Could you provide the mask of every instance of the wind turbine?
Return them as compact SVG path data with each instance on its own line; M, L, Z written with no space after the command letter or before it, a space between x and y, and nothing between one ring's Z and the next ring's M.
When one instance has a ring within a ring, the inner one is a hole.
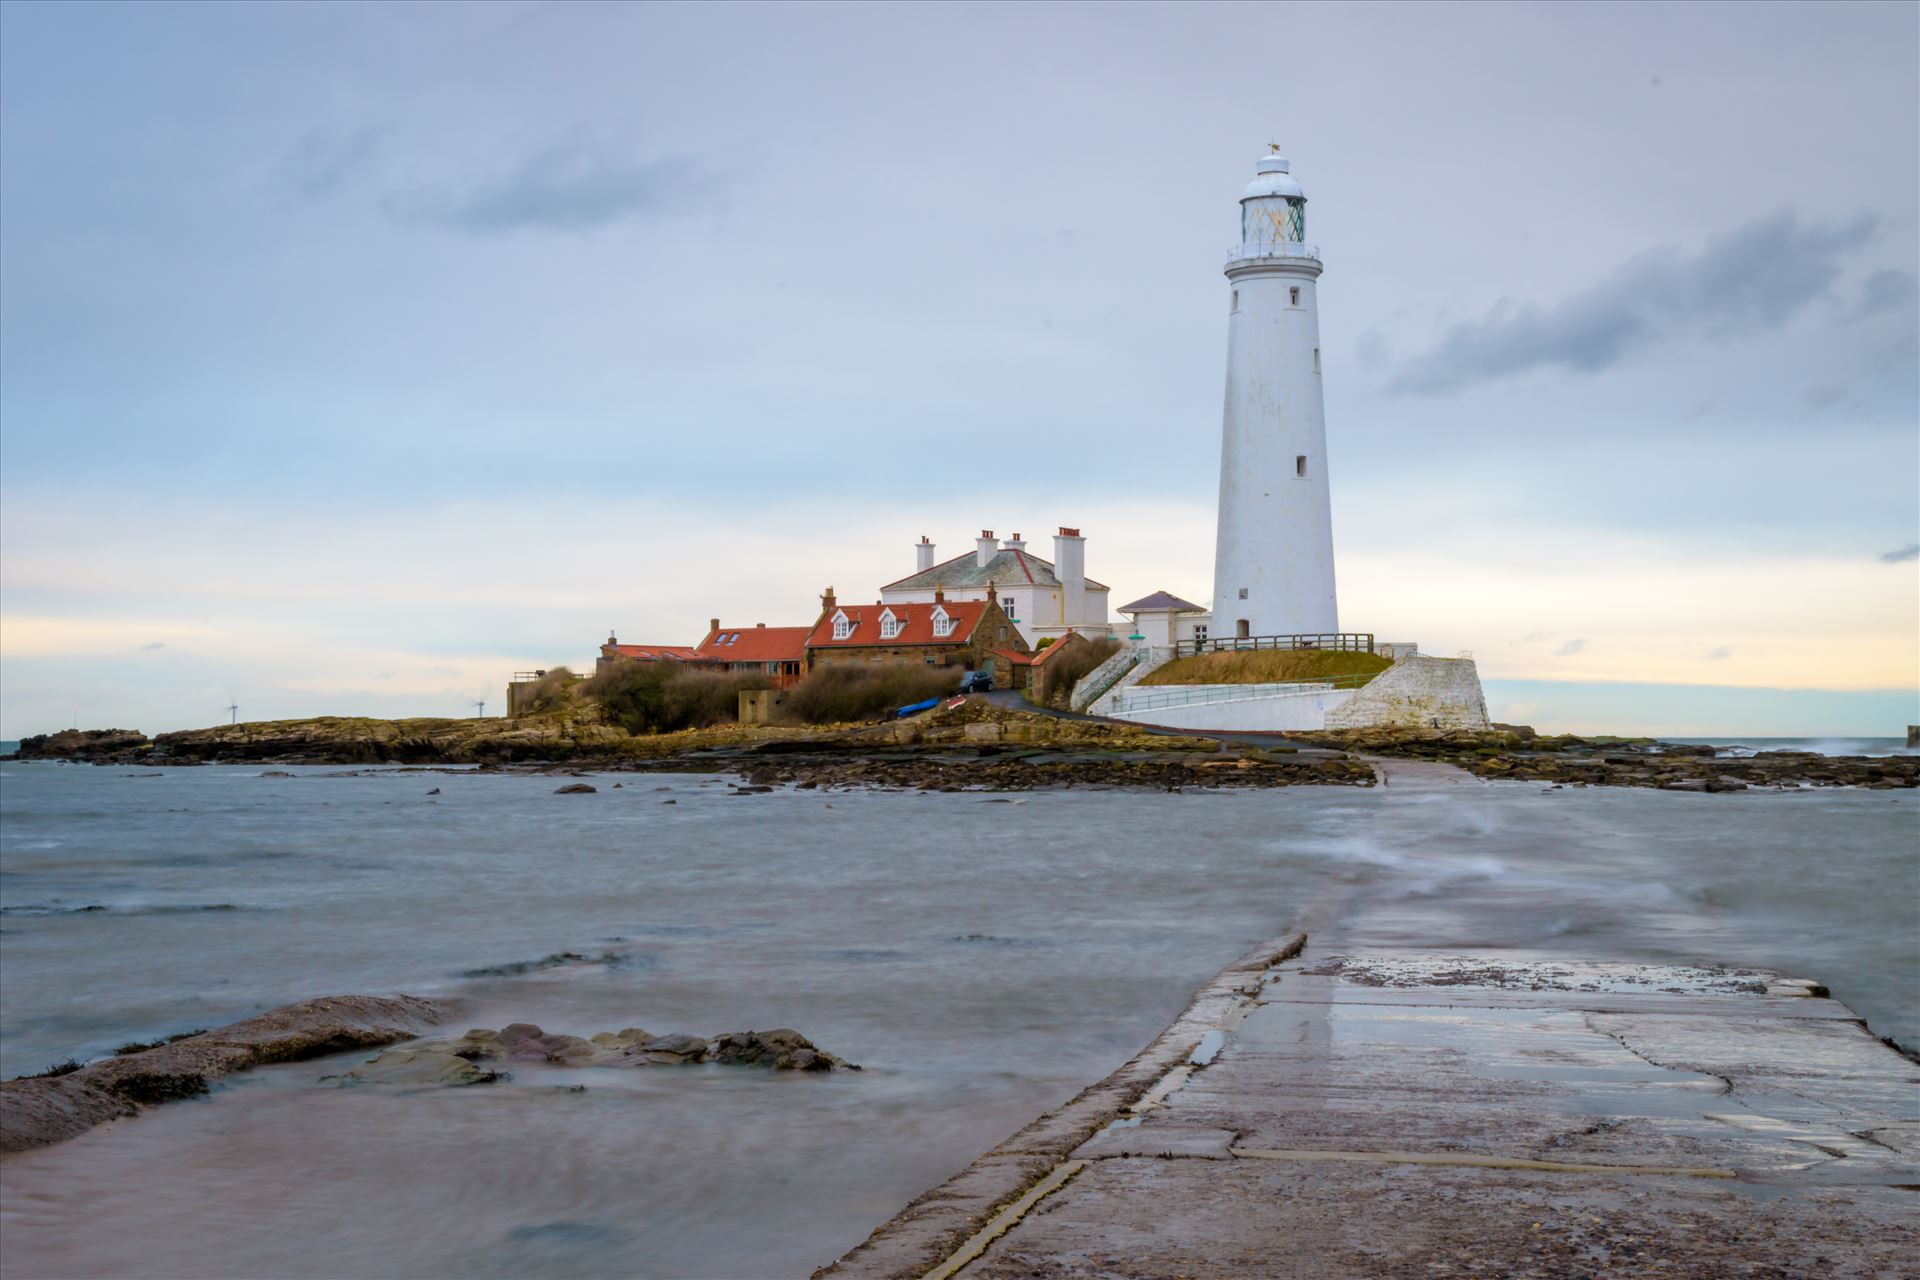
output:
M230 715L230 724L237 724L237 702L231 704L228 708Z
M485 703L484 699L476 700L476 716L483 718Z

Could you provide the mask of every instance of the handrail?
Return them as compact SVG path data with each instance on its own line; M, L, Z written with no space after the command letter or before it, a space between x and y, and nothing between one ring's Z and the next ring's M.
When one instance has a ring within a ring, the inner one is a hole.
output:
M1240 684L1136 686L1118 695L1121 704L1113 708L1117 714L1179 706L1202 705L1359 688L1373 680L1376 673L1356 673L1313 680Z
M1274 241L1252 244L1242 244L1229 249L1228 262L1276 258L1296 258L1321 260L1320 248L1317 244L1289 241Z
M1174 647L1175 657L1192 656L1200 653L1269 650L1324 650L1375 653L1375 633L1298 633L1294 634L1239 637L1212 637L1202 640L1177 642Z

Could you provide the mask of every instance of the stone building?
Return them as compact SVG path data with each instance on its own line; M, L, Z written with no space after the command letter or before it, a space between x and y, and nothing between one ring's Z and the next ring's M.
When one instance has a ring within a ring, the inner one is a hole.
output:
M1019 533L1000 543L991 530L983 530L972 552L937 562L935 545L923 536L915 548L916 572L880 588L880 599L883 604L932 604L938 591L946 601L980 601L993 590L1001 608L1031 646L1046 636L1059 636L1071 629L1084 635L1101 636L1113 632L1108 605L1110 587L1085 576L1085 539L1077 528L1061 527L1055 537L1052 562L1028 552Z
M814 628L810 626L767 627L764 623L748 628L727 628L716 618L710 621L709 631L693 652L693 661L707 668L733 673L766 676L774 689L786 688L800 679L805 669L807 640Z
M693 660L698 654L694 647L670 645L624 644L619 642L616 635L611 634L601 647L595 666L595 675L603 672L612 664L622 661L661 661L684 662Z
M834 663L910 663L994 672L1006 662L996 662L996 648L1026 654L1030 645L1000 606L994 586L988 583L984 600L949 600L937 587L927 603L879 602L869 605L841 605L830 587L822 597L822 614L805 643L807 672Z

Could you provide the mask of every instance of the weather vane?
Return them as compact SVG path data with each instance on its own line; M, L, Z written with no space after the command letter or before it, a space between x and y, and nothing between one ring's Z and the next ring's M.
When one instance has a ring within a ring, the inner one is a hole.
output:
M1277 154L1281 151L1280 145L1276 142L1270 142L1269 145L1270 149L1270 153Z

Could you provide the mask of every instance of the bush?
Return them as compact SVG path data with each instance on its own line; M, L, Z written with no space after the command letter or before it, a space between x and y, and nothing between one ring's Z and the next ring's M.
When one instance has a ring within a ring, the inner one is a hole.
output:
M1049 677L1049 703L1059 709L1067 709L1070 703L1072 691L1079 681L1114 655L1121 647L1121 641L1112 637L1106 637L1075 648L1049 660L1046 666L1053 669Z
M957 692L962 672L957 668L894 663L881 665L828 664L821 666L791 690L782 708L784 716L810 725L864 720L906 705Z
M665 661L624 661L613 664L584 683L580 691L600 705L607 718L633 734L668 732L736 720L739 692L769 688L770 682L764 675L736 674L687 667Z
M578 678L568 667L560 666L548 670L536 680L523 687L514 700L515 714L538 714L559 710L573 699L572 689Z

